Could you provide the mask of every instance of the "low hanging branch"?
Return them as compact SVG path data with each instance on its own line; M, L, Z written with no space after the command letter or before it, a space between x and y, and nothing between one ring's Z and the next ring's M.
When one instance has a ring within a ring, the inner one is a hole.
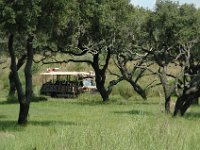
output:
M72 62L77 63L85 63L92 64L92 62L88 60L77 60L71 59L59 61L58 60L52 61L43 61L46 59L43 59L42 62L44 64L59 64Z

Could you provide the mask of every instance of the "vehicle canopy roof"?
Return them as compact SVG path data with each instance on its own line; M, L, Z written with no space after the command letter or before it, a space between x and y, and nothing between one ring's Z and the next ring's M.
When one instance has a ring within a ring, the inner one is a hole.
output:
M72 72L60 71L54 71L56 72L53 71L51 72L40 73L40 75L45 76L75 76L85 78L89 77L87 78L95 77L95 74L91 72L74 72L76 71Z

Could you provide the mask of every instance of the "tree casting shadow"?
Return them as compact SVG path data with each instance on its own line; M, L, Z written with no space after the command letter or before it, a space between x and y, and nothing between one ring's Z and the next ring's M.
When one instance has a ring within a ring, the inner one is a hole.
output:
M14 132L23 131L23 128L22 127L18 125L16 121L8 120L0 120L0 131L10 131Z
M17 121L9 120L0 120L0 131L8 131L17 132L22 131L26 128L23 127L30 125L37 126L43 126L48 127L52 125L53 126L57 125L68 126L81 126L85 125L85 124L78 122L62 121L45 120L43 121L28 121L28 122L25 126L21 126L17 124Z

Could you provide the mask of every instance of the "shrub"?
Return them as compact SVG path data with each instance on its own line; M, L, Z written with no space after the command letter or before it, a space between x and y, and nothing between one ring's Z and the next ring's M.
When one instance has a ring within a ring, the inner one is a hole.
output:
M17 97L15 96L7 96L7 103L17 103L18 101Z

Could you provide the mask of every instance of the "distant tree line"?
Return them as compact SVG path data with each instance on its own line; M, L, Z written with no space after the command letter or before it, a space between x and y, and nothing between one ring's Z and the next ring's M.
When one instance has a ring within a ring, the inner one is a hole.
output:
M177 98L174 115L180 114L183 115L191 104L198 101L200 94L200 54L199 50L200 42L200 10L193 5L187 4L180 5L179 3L166 0L162 0L157 3L154 10L148 10L134 6L127 0L76 0L72 1L60 0L22 0L14 1L0 0L0 41L1 49L1 53L7 54L11 59L9 76L10 88L9 95L12 96L17 93L20 106L20 111L18 121L19 124L26 124L31 98L33 96L32 83L32 66L34 62L34 55L38 54L42 56L41 62L45 64L52 63L61 63L76 62L90 64L96 75L96 85L103 101L108 101L113 87L123 80L128 82L133 88L143 99L147 99L146 90L157 85L161 85L163 89L165 100L165 110L169 114L171 97L175 94ZM159 79L160 83L149 83L145 88L141 86L139 80L144 77L147 72L156 75ZM106 84L109 65L112 59L118 69L118 73L114 72L109 72L117 78ZM50 62L45 58L54 53L60 53L67 56L72 56L73 59L57 60ZM25 89L24 90L19 76L19 70L24 66ZM178 69L176 74L171 73L169 67L172 63ZM159 67L152 69L153 63Z

